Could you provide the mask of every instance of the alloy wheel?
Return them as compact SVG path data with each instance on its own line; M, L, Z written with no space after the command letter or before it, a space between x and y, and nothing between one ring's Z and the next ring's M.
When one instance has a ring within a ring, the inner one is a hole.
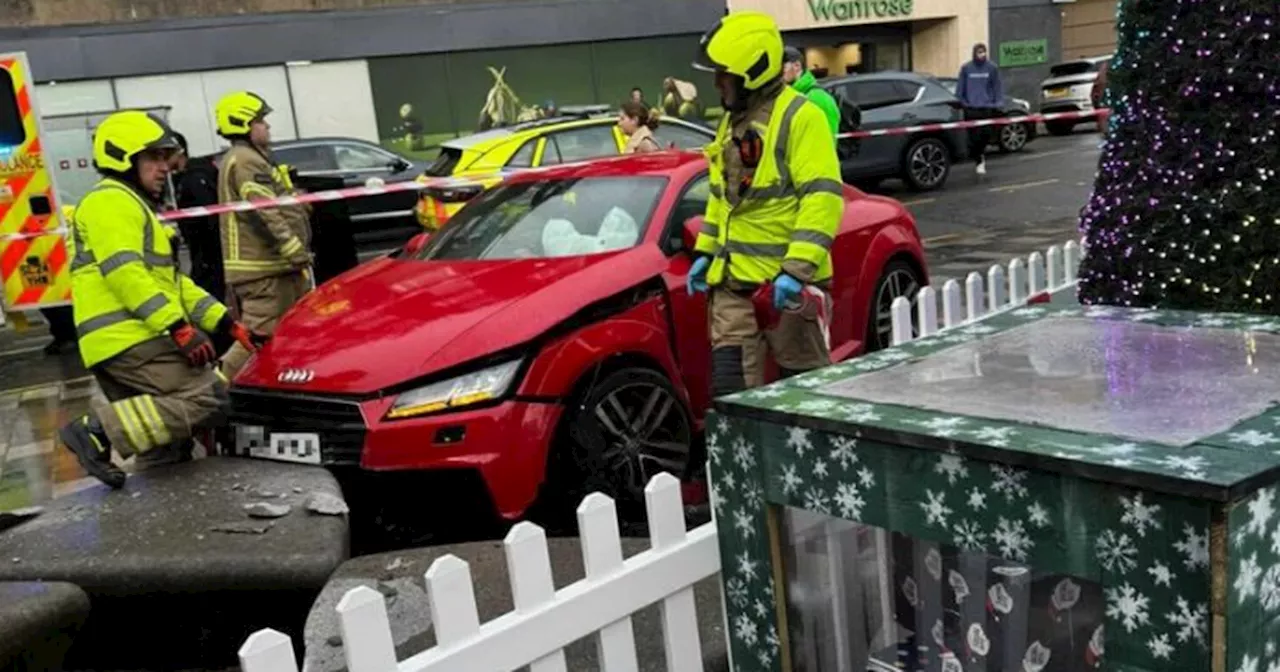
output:
M649 479L663 471L681 477L689 465L692 428L680 401L667 389L646 381L620 385L602 398L592 411L606 443L602 458L605 478L611 482L619 492L629 492L640 499Z
M909 169L916 184L923 188L932 188L938 185L946 175L948 159L942 146L935 142L926 142L919 145L912 151L909 161Z
M914 274L904 266L890 269L882 279L877 291L876 302L876 350L892 346L892 304L897 297L905 297L914 304L920 285ZM914 309L912 313L913 335L919 332Z
M1015 152L1021 150L1026 144L1028 140L1028 131L1027 126L1023 123L1006 124L1001 131L1000 140L1001 148L1008 152Z

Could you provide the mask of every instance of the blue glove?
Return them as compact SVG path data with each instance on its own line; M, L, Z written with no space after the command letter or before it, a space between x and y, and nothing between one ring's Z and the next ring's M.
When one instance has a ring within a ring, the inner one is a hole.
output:
M710 258L706 256L698 256L692 264L686 280L686 289L690 295L708 291L709 286L706 280L706 276L710 263Z
M786 273L781 273L773 282L773 301L775 309L782 310L799 296L803 289L803 284L797 279Z

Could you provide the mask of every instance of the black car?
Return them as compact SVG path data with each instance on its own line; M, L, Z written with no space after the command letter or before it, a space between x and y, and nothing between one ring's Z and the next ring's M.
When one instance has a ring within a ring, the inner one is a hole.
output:
M956 97L934 78L913 73L892 71L824 79L818 84L838 98L842 96L861 110L861 130L873 130L959 121L963 119L962 107ZM945 185L952 163L967 156L967 136L964 130L924 132L863 138L857 142L857 152L844 152L841 162L843 181L869 187L886 178L899 177L912 189L922 191L937 189Z
M278 162L296 168L300 177L341 178L343 187L367 186L371 184L412 181L424 172L428 164L414 161L365 140L340 137L320 137L272 143L272 150ZM402 191L383 195L349 199L347 206L355 232L355 241L361 257L367 257L398 248L411 237L422 231L412 211L419 195L417 191Z
M1022 150L1037 134L1037 125L1032 122L1021 122L1003 125L999 127L999 133L991 133L991 143L1004 152L1016 152ZM1030 115L1031 106L1028 100L1006 96L1001 104L1005 117L1018 117ZM937 78L942 85L954 94L957 88L958 82L957 78Z

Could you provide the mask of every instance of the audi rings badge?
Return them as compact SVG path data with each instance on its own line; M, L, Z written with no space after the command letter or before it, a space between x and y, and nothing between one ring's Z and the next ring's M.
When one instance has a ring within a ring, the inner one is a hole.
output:
M291 368L285 370L278 374L277 381L281 383L302 384L309 382L314 378L314 371L307 369L297 369Z

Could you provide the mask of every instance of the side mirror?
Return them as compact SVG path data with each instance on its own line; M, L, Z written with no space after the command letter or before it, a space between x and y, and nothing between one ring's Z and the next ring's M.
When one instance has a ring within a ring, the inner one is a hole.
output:
M404 256L409 257L414 257L419 253L429 240L431 236L431 232L423 232L412 237L404 246Z
M682 236L682 249L690 253L695 249L696 242L698 235L702 228L704 217L701 215L696 215L686 219L683 225Z
M392 174L403 172L413 165L401 158L398 157L391 160L387 167Z

